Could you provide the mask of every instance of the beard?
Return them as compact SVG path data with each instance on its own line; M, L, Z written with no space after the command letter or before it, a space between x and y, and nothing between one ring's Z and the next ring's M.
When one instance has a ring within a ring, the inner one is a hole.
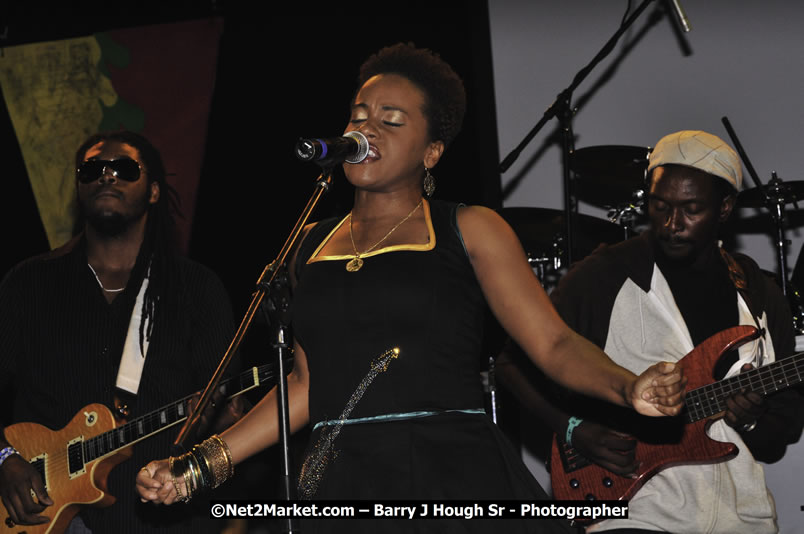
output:
M85 220L86 224L90 226L100 235L107 237L116 237L122 234L131 227L134 222L138 221L147 214L150 206L147 194L143 194L140 198L132 199L128 204L128 208L125 212L102 209L96 209L92 207L90 202L83 202L79 198L79 214Z
M700 238L699 240L683 239L672 239L665 237L659 237L654 234L654 251L656 259L664 266L679 269L685 269L709 260L713 254L718 254L718 244L716 235L710 238Z
M86 223L90 226L99 234L108 237L115 237L123 234L130 225L132 221L120 213L115 212L111 213L90 213L85 216Z

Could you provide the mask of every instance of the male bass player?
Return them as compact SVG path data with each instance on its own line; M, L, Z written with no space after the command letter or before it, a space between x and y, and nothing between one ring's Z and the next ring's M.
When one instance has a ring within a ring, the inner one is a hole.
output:
M701 131L680 131L660 139L649 159L648 208L650 228L642 235L596 252L571 269L551 296L561 316L572 328L604 349L614 361L636 373L659 360L679 360L713 334L738 324L753 325L762 332L762 337L721 358L713 370L713 381L789 356L795 347L791 314L780 290L748 256L727 254L718 243L718 231L732 211L743 178L737 154L718 137ZM614 533L661 532L688 533L777 532L775 508L759 461L774 462L782 458L788 444L798 440L804 423L802 397L794 388L766 397L743 389L727 399L725 416L711 425L709 437L738 445L738 456L723 462L668 467L649 479L630 500L629 519L604 521L588 527L588 531ZM567 440L588 459L614 473L629 476L639 471L632 431L617 427L616 421L587 415L588 399L551 399L545 417L562 441Z
M218 278L206 268L178 255L172 239L171 191L160 154L144 137L127 131L92 136L76 151L77 195L83 231L63 247L21 263L7 275L0 289L0 388L14 387L13 407L5 406L4 418L14 423L34 422L58 431L93 402L112 406L117 390L136 394L129 406L134 416L149 413L204 388L231 339L233 327L230 300ZM70 524L68 532L147 532L170 527L172 532L219 531L220 526L208 518L207 510L169 509L140 505L131 482L141 464L170 447L176 432L166 431L134 444L134 458L110 471L107 491L118 500L109 508L86 508L81 515L86 527L77 519ZM3 503L0 531L15 523L19 526L8 532L39 531L29 526L58 520L63 502L55 502L56 487L63 484L54 474L47 480L15 451L22 448L21 440L42 440L43 436L28 435L11 440L9 426L0 440L0 493ZM220 418L224 427L238 418L241 403L229 403ZM119 438L124 444L140 438L151 426L137 429ZM100 420L100 414L85 413L87 429ZM99 473L94 472L74 477L74 484ZM59 456L53 452L46 461L56 462Z

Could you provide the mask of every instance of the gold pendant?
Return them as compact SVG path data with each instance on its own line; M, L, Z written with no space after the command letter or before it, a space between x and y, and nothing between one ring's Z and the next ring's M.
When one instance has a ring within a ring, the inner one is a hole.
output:
M355 272L361 269L363 265L363 261L360 257L355 257L347 263L346 266L346 270L349 272Z

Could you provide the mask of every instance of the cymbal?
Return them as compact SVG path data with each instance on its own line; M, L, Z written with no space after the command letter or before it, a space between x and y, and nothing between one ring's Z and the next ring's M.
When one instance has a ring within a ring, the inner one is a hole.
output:
M575 149L570 156L570 167L575 175L575 192L578 198L592 205L608 208L617 206L630 202L634 192L644 188L645 173L648 165L648 159L651 149L646 147L618 145L603 145Z
M776 199L780 199L783 204L793 203L799 200L804 200L804 181L790 181L786 182L769 183L761 187L757 187L741 191L738 196L737 203L738 207L749 207L758 208L765 207L765 197L762 190L770 197L772 203L775 203Z
M553 257L553 244L564 235L566 230L565 213L561 210L527 207L500 208L499 214L511 225L521 242L527 254L531 257ZM584 214L575 214L573 258L580 259L590 253L601 243L611 244L624 240L625 229L609 221Z

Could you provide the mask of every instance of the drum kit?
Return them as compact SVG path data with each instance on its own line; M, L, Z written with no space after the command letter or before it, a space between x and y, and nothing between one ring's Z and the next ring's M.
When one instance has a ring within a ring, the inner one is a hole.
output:
M607 219L576 213L572 213L573 220L572 259L577 261L588 255L601 244L613 244L635 235L644 221L646 175L651 147L613 145L585 147L572 151L569 158L570 168L573 174L573 188L577 199L596 207L608 210ZM762 216L770 219L778 265L776 279L788 299L794 316L794 326L799 334L804 333L804 300L793 283L804 277L804 262L800 255L791 280L787 275L786 259L788 242L785 234L789 222L785 212L786 206L793 204L798 211L797 201L804 198L804 181L783 182L775 173L767 184L740 191L736 207L768 210ZM566 268L565 261L566 210L539 208L514 207L501 209L500 214L512 227L522 243L531 265L546 289L552 288Z
M573 174L573 189L576 198L596 207L608 210L608 219L577 213L571 213L573 234L571 256L574 261L582 259L602 244L613 244L635 235L641 221L646 173L651 148L617 145L587 147L572 151L569 158L570 167ZM552 288L565 268L566 249L567 211L544 208L516 208L502 208L499 213L513 228L525 249L528 259L546 289Z

